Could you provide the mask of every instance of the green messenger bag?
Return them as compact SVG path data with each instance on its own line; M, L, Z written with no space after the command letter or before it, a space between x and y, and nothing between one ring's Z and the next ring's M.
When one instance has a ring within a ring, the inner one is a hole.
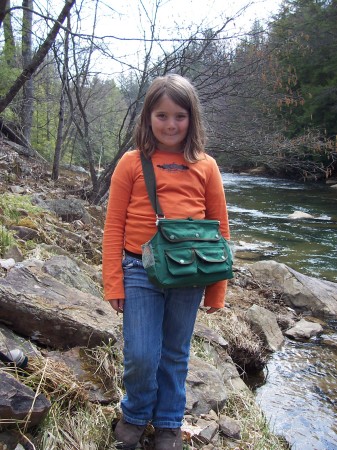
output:
M163 214L157 198L155 178L152 162L141 155L144 176L151 203L157 215L157 232L149 241L142 245L142 257L143 265L151 282L159 287L168 288L174 288L200 286L206 286L221 280L233 278L232 266L233 258L229 243L222 235L219 228L220 222L215 220L171 219L159 218Z
M142 260L150 281L157 286L167 288L173 288L199 286L206 286L221 280L233 278L232 265L232 254L228 243L222 235L219 229L219 221L214 220L170 219L158 219L158 232L146 243L142 247Z

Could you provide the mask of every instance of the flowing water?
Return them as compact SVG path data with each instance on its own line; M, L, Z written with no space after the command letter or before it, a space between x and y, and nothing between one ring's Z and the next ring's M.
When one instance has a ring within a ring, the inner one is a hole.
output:
M231 231L231 237L238 255L243 254L250 260L271 259L284 263L303 274L337 282L337 190L326 185L296 183L287 180L232 174L223 174L223 180L226 193ZM337 449L337 321L330 321L324 328L324 334L306 342L295 342L287 339L283 350L273 354L259 380L255 380L256 398L275 432L284 436L295 450L328 450ZM287 217L295 211L302 211L312 215L313 219L295 220Z

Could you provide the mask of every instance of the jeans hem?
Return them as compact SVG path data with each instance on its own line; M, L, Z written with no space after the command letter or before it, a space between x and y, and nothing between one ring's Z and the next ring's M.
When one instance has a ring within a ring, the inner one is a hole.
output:
M133 418L127 415L123 412L123 417L125 421L133 425L142 426L146 426L149 422L151 420L146 420Z
M151 421L152 425L156 428L180 428L182 425L182 421L179 422L175 421Z

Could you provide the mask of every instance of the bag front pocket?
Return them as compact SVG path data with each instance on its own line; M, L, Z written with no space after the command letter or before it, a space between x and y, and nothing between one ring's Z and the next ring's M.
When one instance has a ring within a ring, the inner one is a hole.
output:
M185 276L190 275L197 274L198 270L197 266L196 257L194 250L190 248L181 248L177 249L171 250L166 250L165 253L168 271L174 276Z
M219 273L228 271L230 268L230 258L227 252L225 247L221 248L216 248L212 247L199 248L195 250L195 252L197 259L197 264L199 271L206 274L213 273Z

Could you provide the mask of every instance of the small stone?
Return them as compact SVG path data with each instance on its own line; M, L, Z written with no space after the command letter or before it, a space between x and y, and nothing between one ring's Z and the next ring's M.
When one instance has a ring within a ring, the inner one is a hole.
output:
M305 319L301 319L300 321L295 324L295 326L286 331L285 334L289 337L296 339L308 339L318 334L323 332L323 328L320 324L307 321Z
M209 421L210 420L199 419L196 424L197 429L198 427L198 431L194 436L194 440L197 442L201 442L205 444L206 444L210 443L216 434L218 430L219 427L217 422L213 420Z
M9 270L13 267L15 266L15 260L12 258L8 258L10 259L0 259L0 267L4 268L5 270Z
M289 215L288 214L288 218L291 219L315 219L313 218L315 217L310 214L306 213L302 211L296 211Z
M227 416L223 415L221 415L218 423L219 425L219 429L222 434L228 437L235 439L241 439L241 428L239 422Z

